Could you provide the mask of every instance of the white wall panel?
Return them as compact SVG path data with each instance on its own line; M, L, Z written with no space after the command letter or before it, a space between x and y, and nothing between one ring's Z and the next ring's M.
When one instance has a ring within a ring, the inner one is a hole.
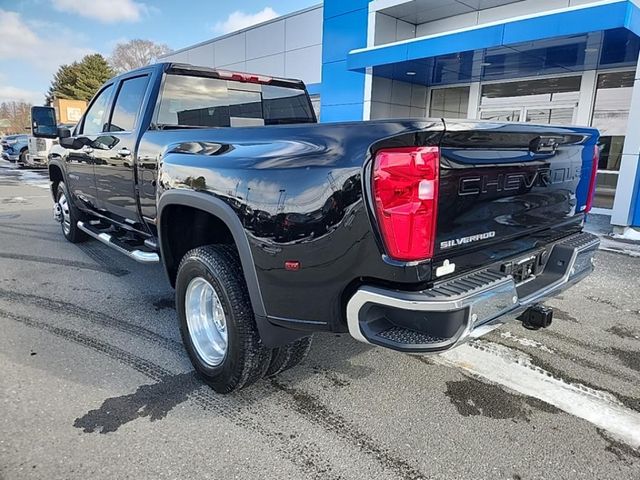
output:
M285 21L283 20L251 29L246 32L246 59L249 60L279 53L284 51L285 47Z
M321 83L323 11L322 7L317 7L257 26L235 34L231 34L203 45L194 46L166 56L162 60L181 62L232 70L253 72L269 75L301 79L310 84Z
M569 0L529 0L479 11L478 22L480 24L495 21L503 20L519 16L561 8L566 8L569 4Z
M253 73L263 74L265 75L283 77L285 76L285 56L283 52L278 54L255 59L247 60L246 65L246 71Z
M287 51L315 45L320 45L322 41L323 8L318 8L313 10L289 17L285 19L285 48Z
M419 37L448 31L473 26L477 24L478 12L471 12L464 14L458 15L426 23L421 24L416 27L416 37Z
M407 118L411 116L411 108L408 106L400 105L396 105L392 104L391 107L391 118Z
M396 105L409 106L411 105L412 89L412 84L410 83L398 81L394 80L392 85L391 98L391 103Z
M210 43L189 50L187 51L188 55L188 62L194 65L210 67L215 67L214 48L214 43Z
M391 105L387 103L379 102L371 102L371 111L370 118L371 120L391 118Z
M460 13L446 5L439 7L448 13L435 20L418 24L416 28L416 37L420 37L483 24L496 21L501 21L524 15L534 14L538 13L543 14L552 10L587 4L596 3L596 0L522 0L504 5L504 1L476 3L478 2L466 2L471 6L475 7L480 4L480 10L471 11ZM453 3L466 3L459 0ZM493 6L502 3L503 5ZM435 15L434 11L430 12ZM378 15L383 16L380 12Z
M162 58L163 61L173 62L180 63L189 63L189 58L187 50L182 52L179 52Z
M246 61L245 50L246 34L243 33L218 40L214 43L215 47L215 60L217 65L226 65Z
M427 87L422 85L413 84L412 87L411 99L411 103L410 103L412 107L422 108L422 109L426 108L426 103Z
M416 25L400 20L398 20L396 24L396 41L405 40L411 38L415 38L416 34Z
M321 45L311 46L312 47L303 48L286 52L285 57L285 68L284 77L302 79L306 84L321 83L322 59L322 49Z
M421 108L411 107L410 110L410 117L415 118L426 118L426 110L425 108Z
M391 103L392 84L392 80L384 77L377 77L373 76L373 81L371 99L374 102Z
M395 18L382 14L377 14L376 17L375 40L374 41L375 45L380 45L396 41L397 22Z
M238 63L223 65L216 65L216 68L224 69L225 70L241 72L246 72L248 71L247 67L246 62L238 62ZM255 72L250 72L253 73Z

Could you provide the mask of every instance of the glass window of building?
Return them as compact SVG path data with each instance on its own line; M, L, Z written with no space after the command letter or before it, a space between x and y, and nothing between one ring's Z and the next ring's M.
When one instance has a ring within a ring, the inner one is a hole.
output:
M496 110L486 109L482 110L480 118L484 120L488 120L498 122L519 122L520 120L521 110Z
M450 88L444 88L434 89L431 95L430 112L429 116L433 118L450 118L459 119L468 117L468 110L470 87L454 87Z
M574 123L580 92L581 76L571 76L531 80L485 84L482 88L480 118L488 120L499 121L531 122L545 124L570 124Z
M634 81L634 71L620 72L603 73L598 76L596 94L592 122L592 126L598 128L601 134L601 154L598 172L596 194L594 207L612 209L622 156L622 152L625 138Z

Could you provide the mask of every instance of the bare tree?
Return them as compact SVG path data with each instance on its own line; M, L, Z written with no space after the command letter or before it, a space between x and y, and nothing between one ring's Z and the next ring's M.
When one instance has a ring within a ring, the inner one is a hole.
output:
M157 44L149 40L135 39L128 42L117 44L110 58L110 62L115 71L120 73L147 65L156 61L159 56L172 52L166 44Z
M31 104L23 101L10 101L0 103L0 118L5 126L4 130L8 133L27 133L30 127L30 116Z

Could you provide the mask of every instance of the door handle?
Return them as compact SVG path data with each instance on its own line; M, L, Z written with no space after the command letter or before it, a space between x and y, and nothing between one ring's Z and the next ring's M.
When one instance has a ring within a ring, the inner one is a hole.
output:
M126 147L117 151L117 155L121 157L126 157L131 155L131 151L127 148Z

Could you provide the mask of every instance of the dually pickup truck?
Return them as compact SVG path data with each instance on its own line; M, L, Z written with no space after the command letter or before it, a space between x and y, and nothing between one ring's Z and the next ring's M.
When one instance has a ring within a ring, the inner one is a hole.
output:
M94 238L142 263L161 262L176 293L176 306L183 343L198 374L217 391L226 393L296 365L308 354L312 332L349 332L356 340L402 352L439 353L483 334L510 319L518 318L529 329L549 327L553 313L540 302L591 274L598 238L582 230L593 198L598 157L598 130L587 128L494 123L469 120L417 119L318 124L303 82L164 62L119 75L102 86L74 131L56 127L53 109L34 106L33 135L60 140L48 156L55 217L70 243Z

